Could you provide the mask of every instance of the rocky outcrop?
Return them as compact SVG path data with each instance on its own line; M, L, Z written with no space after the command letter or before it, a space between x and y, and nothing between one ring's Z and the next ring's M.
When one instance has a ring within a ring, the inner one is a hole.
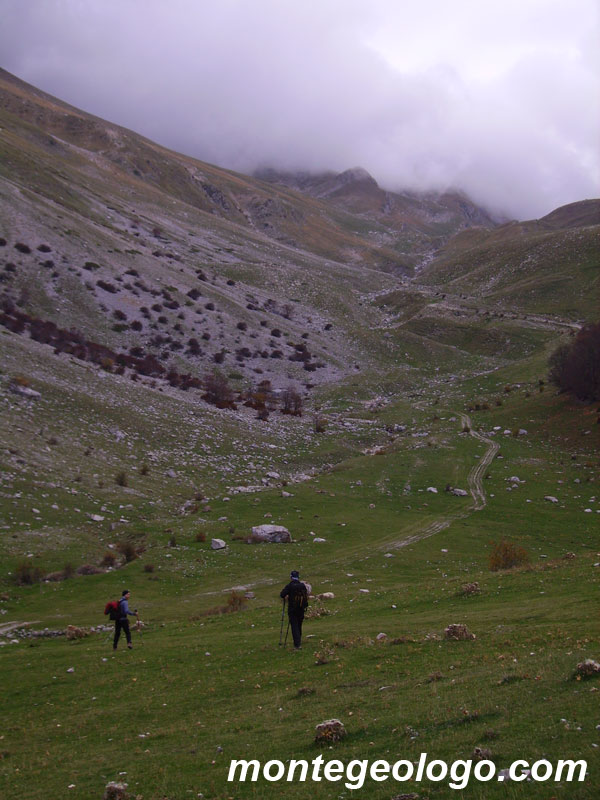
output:
M315 742L321 744L330 744L339 741L344 738L347 734L346 730L342 722L338 719L333 718L325 721L316 726Z
M291 535L288 529L283 526L271 524L263 524L258 526L253 526L251 536L247 539L248 543L288 543L292 541Z

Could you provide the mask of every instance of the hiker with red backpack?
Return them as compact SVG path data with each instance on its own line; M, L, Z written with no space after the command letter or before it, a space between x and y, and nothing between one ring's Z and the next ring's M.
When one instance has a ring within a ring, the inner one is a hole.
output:
M120 600L110 602L106 605L104 613L109 615L110 619L115 621L115 630L113 642L113 650L116 650L122 629L125 633L128 649L133 648L130 630L128 616L136 616L139 624L139 616L137 610L129 611L128 601L130 594L129 590L124 589Z
M308 606L308 593L306 585L299 578L299 574L297 570L292 570L290 577L290 581L279 594L283 601L285 606L286 598L288 603L288 613L289 625L291 628L295 651L301 649L302 625L305 611Z

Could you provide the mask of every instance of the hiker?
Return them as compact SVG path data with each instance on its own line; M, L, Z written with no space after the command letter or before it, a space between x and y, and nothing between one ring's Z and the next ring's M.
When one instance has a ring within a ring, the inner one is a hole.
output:
M138 617L139 620L137 609L133 611L129 610L128 602L130 595L129 589L122 592L122 596L118 603L118 607L117 616L115 622L115 630L113 644L113 650L117 649L118 642L120 635L122 629L125 633L128 649L133 648L129 626L128 615Z
M289 624L291 628L294 645L294 649L299 650L301 647L302 625L305 611L308 606L308 594L306 585L299 578L299 571L293 570L290 576L291 580L280 593L280 597L285 601L286 597L288 601L288 612Z

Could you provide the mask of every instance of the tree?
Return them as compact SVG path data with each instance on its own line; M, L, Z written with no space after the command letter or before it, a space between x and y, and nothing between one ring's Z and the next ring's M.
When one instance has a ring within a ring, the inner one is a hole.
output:
M281 399L281 411L283 414L287 414L295 416L301 416L302 414L303 403L301 395L294 387L290 386L282 392Z
M224 375L219 370L214 370L205 375L203 381L205 392L202 396L205 401L220 408L235 408L233 391Z
M551 355L549 361L549 380L559 388L561 392L567 392L584 401L593 401L600 400L600 322L587 325L580 329L572 343L559 346Z

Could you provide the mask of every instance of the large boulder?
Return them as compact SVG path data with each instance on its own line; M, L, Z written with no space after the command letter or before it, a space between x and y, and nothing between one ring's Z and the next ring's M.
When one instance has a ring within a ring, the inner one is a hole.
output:
M283 526L271 524L264 524L252 527L252 533L248 540L249 543L259 543L263 542L270 543L288 543L292 541L291 535L288 529Z

